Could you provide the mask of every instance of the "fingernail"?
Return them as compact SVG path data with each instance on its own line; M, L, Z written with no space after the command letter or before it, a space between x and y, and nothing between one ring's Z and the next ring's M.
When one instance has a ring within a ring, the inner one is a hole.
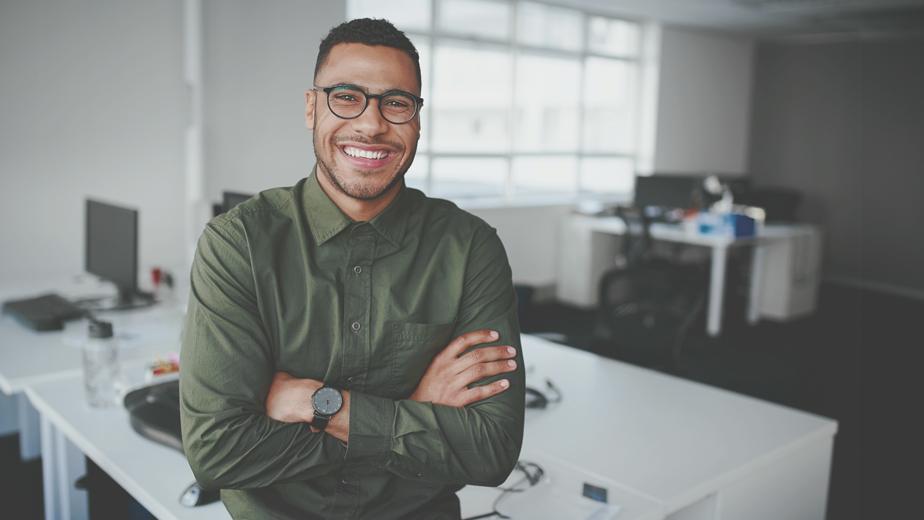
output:
M490 335L491 338L496 339L500 336L499 335L496 331L491 331L489 335Z
M512 360L508 360L507 362L508 366L513 367L517 366L516 365L516 362Z
M516 352L516 350L512 347L508 347L507 350L509 354L514 355Z
M503 388L508 388L509 386L509 381L507 380L501 380L500 382L500 386Z

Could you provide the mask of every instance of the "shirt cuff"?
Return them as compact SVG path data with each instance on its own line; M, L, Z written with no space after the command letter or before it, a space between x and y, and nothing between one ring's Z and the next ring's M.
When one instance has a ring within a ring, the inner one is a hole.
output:
M395 406L392 400L352 391L350 397L350 429L345 460L363 459L367 463L380 467L385 465L392 447L393 429L395 417Z

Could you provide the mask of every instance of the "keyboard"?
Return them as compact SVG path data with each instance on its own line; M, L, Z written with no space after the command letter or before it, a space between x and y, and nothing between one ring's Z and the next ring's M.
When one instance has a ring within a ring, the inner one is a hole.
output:
M68 300L57 294L52 293L32 298L3 302L2 312L11 316L29 329L40 331L63 330L64 322L81 318L87 315L87 311Z

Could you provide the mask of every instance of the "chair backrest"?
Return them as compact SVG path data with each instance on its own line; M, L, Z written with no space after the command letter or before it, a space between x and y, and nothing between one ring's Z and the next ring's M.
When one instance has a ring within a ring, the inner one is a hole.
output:
M751 205L763 208L765 212L765 220L772 221L792 222L796 220L795 213L801 204L803 196L800 191L792 188L784 187L763 187L753 189L748 197L748 201Z

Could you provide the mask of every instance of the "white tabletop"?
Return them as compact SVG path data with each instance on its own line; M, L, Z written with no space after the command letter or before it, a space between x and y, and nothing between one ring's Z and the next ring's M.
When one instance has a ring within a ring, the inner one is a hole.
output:
M725 247L752 244L756 242L763 242L780 239L805 233L809 225L792 224L786 225L760 225L755 235L746 237L731 237L688 232L679 224L675 225L660 223L653 223L650 228L650 234L654 239L711 247ZM573 222L595 231L620 235L626 233L626 225L624 220L619 217L611 216L596 216L577 215L572 216Z
M563 399L542 412L528 416L524 444L564 460L579 461L582 468L590 473L605 476L642 496L664 504L669 514L719 490L724 486L812 443L831 438L836 433L837 423L829 419L598 356L524 335L522 342L529 386L540 389L547 377L562 391Z
M38 332L30 330L6 314L0 317L0 390L7 394L14 394L22 391L28 384L82 374L81 346L87 335L88 322L84 319L67 322L63 331ZM120 342L120 356L123 362L143 359L152 360L155 353L165 356L171 351L178 353L186 305L186 292L178 291L166 301L147 308L125 311L109 311L95 314L99 319L112 322L116 339ZM112 288L86 278L62 277L43 277L34 279L0 280L0 301L32 297L51 292L70 298L111 294Z
M32 405L81 450L159 520L198 520L229 519L230 515L220 502L189 508L180 505L179 500L182 493L195 479L183 454L142 437L131 428L128 411L122 406L102 410L90 408L85 402L82 376L76 375L29 385L25 391ZM135 362L125 365L126 375L136 383L141 383L144 363Z

